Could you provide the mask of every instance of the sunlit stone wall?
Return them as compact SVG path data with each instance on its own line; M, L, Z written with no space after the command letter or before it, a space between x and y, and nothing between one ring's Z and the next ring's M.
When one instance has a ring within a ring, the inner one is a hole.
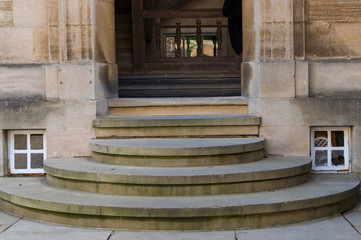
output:
M48 158L61 157L86 156L90 155L87 145L89 139L94 136L92 121L96 116L96 105L105 99L117 96L117 67L115 63L114 16L114 0L0 0L0 130L2 141L0 161L0 169L7 160L6 145L6 136L7 130L16 129L45 129L47 134Z

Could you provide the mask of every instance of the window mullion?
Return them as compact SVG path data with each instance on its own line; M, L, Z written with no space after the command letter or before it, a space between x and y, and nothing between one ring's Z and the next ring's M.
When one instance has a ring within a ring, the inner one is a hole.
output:
M31 168L31 152L30 139L30 135L31 134L27 133L27 170L30 170Z
M331 132L329 129L327 132L327 156L328 156L327 159L328 157L327 162L327 166L330 167L332 166L331 161Z

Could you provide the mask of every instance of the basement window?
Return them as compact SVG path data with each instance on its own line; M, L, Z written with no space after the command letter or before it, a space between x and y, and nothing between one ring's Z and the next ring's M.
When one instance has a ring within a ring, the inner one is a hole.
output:
M44 172L43 164L46 157L46 151L45 130L15 130L13 131L9 131L8 138L8 146L10 174L43 174Z
M349 171L349 161L350 163L349 153L350 129L347 127L316 127L311 129L311 154L313 166L313 170L320 171Z

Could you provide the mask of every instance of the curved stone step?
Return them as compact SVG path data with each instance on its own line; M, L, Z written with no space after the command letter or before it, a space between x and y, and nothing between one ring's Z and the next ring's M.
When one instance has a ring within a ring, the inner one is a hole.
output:
M100 118L93 121L93 125L96 130L96 138L123 138L146 137L198 137L231 136L242 136L257 137L259 133L260 118L252 116L244 115L197 115L193 116L154 116L132 117L114 117Z
M222 166L205 167L173 168L136 167L102 164L94 162L89 159L49 159L45 161L44 167L47 174L47 181L53 186L81 191L110 194L149 196L176 196L209 195L241 193L267 191L294 186L298 185L305 182L309 179L309 172L311 168L311 159L302 157L271 157L255 162L241 164Z
M57 223L83 226L122 229L175 229L179 230L202 229L230 229L250 227L261 227L303 221L332 215L349 209L356 204L359 187L359 179L353 176L337 175L319 175L311 177L310 181L299 186L280 190L255 193L211 196L183 197L146 197L110 195L80 192L52 187L46 184L45 178L4 178L0 180L0 201L1 207L10 212L30 218Z
M155 138L149 139L106 139L102 140L96 139L91 140L89 144L92 152L93 161L111 164L139 166L167 167L179 167L202 166L223 165L232 164L256 161L262 159L264 155L264 148L265 140L262 138L193 138L189 139L173 138L167 138L163 139Z

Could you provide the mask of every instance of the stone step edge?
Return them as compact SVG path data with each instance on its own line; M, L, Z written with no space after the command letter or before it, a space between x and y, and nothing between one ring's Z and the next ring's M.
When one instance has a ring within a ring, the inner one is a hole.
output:
M193 126L191 127L200 126L259 126L261 123L261 119L257 117L245 115L200 115L198 116L160 116L138 117L114 117L98 118L93 120L93 127L98 128L106 128L129 127L172 127Z
M260 150L264 148L265 142L265 138L186 138L188 139L180 138L145 138L140 139L91 139L89 142L89 147L91 151L99 153L115 155L138 156L155 156L159 157L172 156L203 156L236 154Z
M313 176L309 182L300 186L270 192L243 194L213 196L189 197L150 197L118 196L76 192L68 190L53 188L47 185L44 178L28 179L1 179L0 190L0 199L23 207L48 211L81 215L114 216L137 218L179 218L229 216L259 214L268 214L280 212L301 210L334 204L355 197L358 193L360 180L356 177L351 178L347 177L347 181L340 182L340 176L336 177L337 181L333 181L329 182L330 178L320 179L320 176L317 177ZM296 198L289 197L296 194ZM335 190L338 186L341 190ZM246 201L252 202L247 204Z
M60 178L67 179L100 183L108 183L143 185L162 185L166 186L173 185L204 185L230 183L251 182L285 178L304 174L310 171L312 166L311 159L304 157L270 157L255 162L222 166L200 167L136 167L104 164L91 161L91 159L47 159L44 164L45 172L49 175ZM275 163L281 164L280 168L271 167Z
M234 105L235 106L248 106L248 97L183 97L166 97L164 98L123 98L111 99L107 100L108 107L112 108L116 108L143 107L156 107L175 106L173 107L180 106L223 106L225 105L230 106Z

